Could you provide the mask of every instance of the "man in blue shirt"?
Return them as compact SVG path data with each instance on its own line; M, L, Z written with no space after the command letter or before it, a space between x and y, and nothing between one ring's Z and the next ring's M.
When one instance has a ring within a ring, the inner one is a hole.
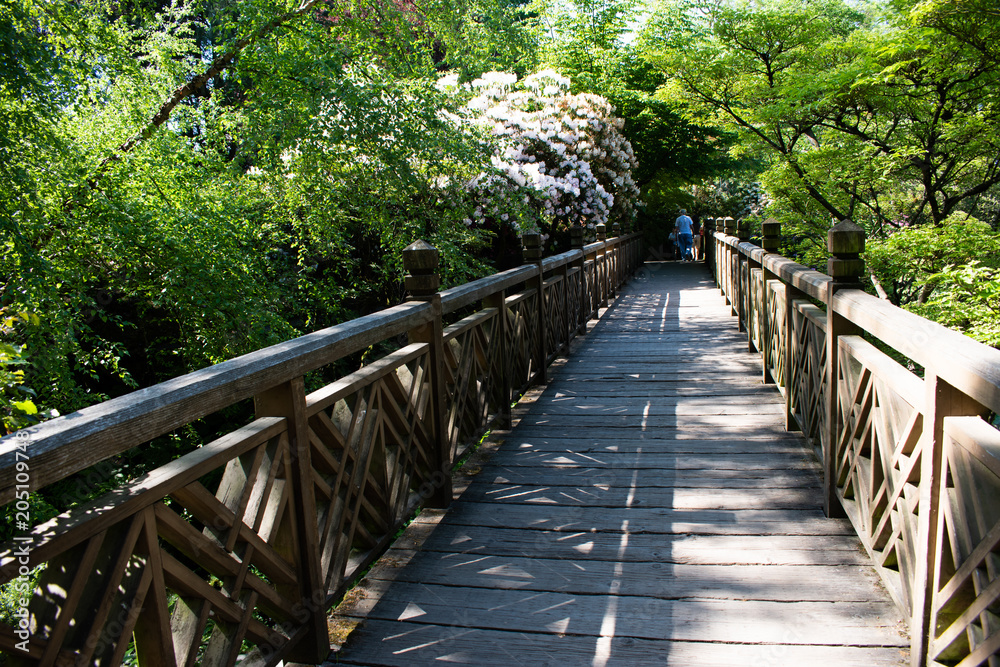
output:
M680 251L682 259L687 260L691 260L691 253L693 238L693 222L691 218L687 216L685 208L680 210L681 215L675 220L675 231L677 235L677 241Z

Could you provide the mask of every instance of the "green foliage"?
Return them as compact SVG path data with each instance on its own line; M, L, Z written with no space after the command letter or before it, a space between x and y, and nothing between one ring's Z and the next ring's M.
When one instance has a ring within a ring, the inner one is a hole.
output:
M273 0L176 3L36 3L7 0L0 7L1 56L0 115L6 122L0 141L0 202L3 206L0 304L11 313L36 313L37 324L4 328L2 357L5 430L30 423L29 410L69 412L109 397L398 302L402 295L399 250L420 236L442 248L444 284L463 282L488 270L478 254L489 239L464 225L474 204L441 189L441 178L466 181L488 165L492 147L470 128L447 120L457 103L435 86L438 69L453 68L470 76L501 63L531 62L526 16L507 22L518 7L484 2L407 5L304 3L309 11L288 15L288 4ZM175 92L207 71L215 73L174 101ZM487 35L488 52L462 41L472 33ZM238 56L214 71L211 62L227 54Z
M918 314L960 331L985 344L1000 348L1000 269L981 266L978 261L974 260L962 266L948 266L933 277L936 288L934 295L922 304L918 303L909 305L908 309Z
M646 227L672 226L677 207L689 204L692 198L691 187L735 167L726 150L736 136L715 126L697 123L685 115L685 100L668 100L655 94L666 81L663 72L645 58L645 47L630 43L630 31L639 19L640 5L630 0L577 0L572 3L549 3L542 17L550 27L542 53L544 61L572 79L572 91L602 95L611 102L617 116L624 120L623 134L633 149L638 164L632 175L640 190L644 207L639 218Z
M704 15L696 3L680 0L662 5L644 35L645 55L671 79L661 92L666 99L691 99L690 116L722 124L740 133L739 155L759 155L770 167L764 179L775 202L787 212L854 219L877 235L907 218L910 224L939 223L955 211L996 210L993 193L1000 179L995 159L1000 117L995 113L1000 67L980 28L961 28L959 15L975 26L997 25L994 13L973 2L959 10L943 3L896 3L892 12L870 4L865 12L836 0L787 0L765 3L723 3Z
M0 308L0 415L2 415L2 435L35 423L43 417L34 401L35 392L24 385L25 369L28 365L28 359L24 345L17 345L10 342L15 324L19 322L38 325L39 321L38 317L29 313L8 314L5 308Z
M941 280L942 273L948 267L962 267L977 259L984 267L994 268L1000 266L1000 235L983 222L961 213L947 219L939 226L926 225L909 227L893 233L883 240L869 240L864 257L868 268L881 282L891 301L899 305L926 300Z
M939 226L926 225L899 230L883 240L869 241L864 255L869 270L892 302L905 307L921 315L957 329L985 343L996 346L1000 340L1000 284L997 280L1000 269L1000 233L994 232L987 224L962 214L949 217Z

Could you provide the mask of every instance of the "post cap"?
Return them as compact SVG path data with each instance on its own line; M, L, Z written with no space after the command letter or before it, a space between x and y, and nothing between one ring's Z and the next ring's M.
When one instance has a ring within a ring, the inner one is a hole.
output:
M522 247L523 245L522 256L525 261L536 261L541 259L543 254L541 233L536 232L527 232L522 234Z
M423 240L417 240L405 248L402 253L404 268L409 272L404 281L404 287L414 298L427 297L437 292L440 282L437 272L440 254L436 248Z
M750 238L750 225L749 221L745 220L739 220L737 228L737 235L740 241L748 241Z
M762 223L762 247L769 252L775 252L779 249L780 241L780 222L773 218L770 218Z
M433 246L423 240L417 240L405 248L402 253L403 257L404 268L411 273L425 273L432 272L438 268L439 264L439 251Z
M865 235L864 230L849 219L845 219L829 229L828 234L828 250L834 257L855 257L865 250Z

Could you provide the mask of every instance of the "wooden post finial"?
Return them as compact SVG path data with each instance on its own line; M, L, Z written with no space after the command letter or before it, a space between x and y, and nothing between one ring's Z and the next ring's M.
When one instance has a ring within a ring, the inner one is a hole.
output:
M749 241L750 237L750 224L748 220L743 219L738 222L737 229L737 236L740 241L743 242Z
M723 226L725 233L729 236L736 236L737 232L737 223L732 217L726 217L722 219Z
M863 229L849 220L843 220L828 231L828 249L831 255L827 264L827 272L838 286L850 284L859 284L865 268L864 260L859 257L865 247L865 234Z
M527 232L522 235L522 255L524 263L541 261L543 252L541 234L537 232Z
M615 238L621 236L621 227L620 223L616 222L612 226L612 233Z
M440 283L438 272L440 252L426 241L418 240L406 247L402 252L404 268L408 271L404 284L406 290L410 295L410 300L424 300L437 293Z
M762 223L762 237L763 235L762 245L763 249L772 253L777 253L780 243L780 223L772 217Z
M582 249L584 246L584 228L578 224L570 228L570 240L572 249Z
M606 241L606 225L603 223L596 225L597 240L601 242Z

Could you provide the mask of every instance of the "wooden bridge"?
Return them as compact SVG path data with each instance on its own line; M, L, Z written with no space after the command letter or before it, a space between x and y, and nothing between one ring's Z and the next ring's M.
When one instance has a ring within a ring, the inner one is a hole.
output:
M584 338L510 432L496 435L503 444L481 467L469 487L443 516L421 520L411 527L341 608L336 622L347 630L354 618L365 619L336 656L337 664L400 665L451 663L482 665L904 665L909 642L903 617L882 588L848 521L823 518L822 471L801 435L785 433L783 399L773 386L763 385L759 356L750 353L704 264L647 265Z
M14 625L0 629L0 645L9 664L256 664L340 662L355 664L846 664L986 665L1000 657L998 558L1000 547L1000 433L987 422L1000 410L1000 353L857 290L863 234L848 222L831 229L828 276L776 255L776 225L766 222L761 248L727 218L710 238L707 264L643 264L638 235L621 235L584 246L578 229L572 251L543 259L537 235L525 235L526 266L438 293L435 250L419 242L405 252L411 302L193 373L6 437L0 443L0 500L26 512L25 493L99 469L99 462L251 397L257 417L245 426L50 522L21 529L0 554L0 581L23 596ZM306 377L353 353L406 335L396 351L308 393ZM453 466L488 428L495 434L453 478ZM331 640L363 617L340 651L330 655ZM418 505L427 509L393 542ZM357 589L350 587L391 544ZM329 622L327 610L351 590Z

